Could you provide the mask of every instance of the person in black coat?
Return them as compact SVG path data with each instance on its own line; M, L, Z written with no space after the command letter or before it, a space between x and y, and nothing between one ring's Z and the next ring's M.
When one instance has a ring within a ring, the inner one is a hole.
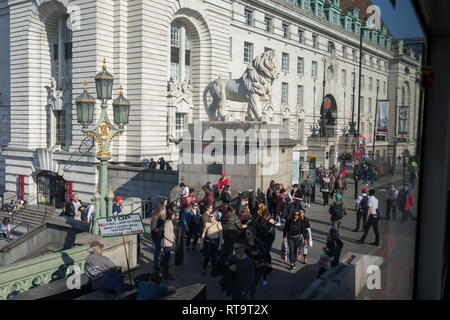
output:
M307 244L308 235L307 228L309 228L309 223L304 219L300 219L299 211L293 211L285 225L283 232L283 241L288 243L289 249L290 271L294 271L296 267L295 263L297 259L300 246L300 242L303 235L303 241Z
M340 239L339 234L336 229L332 228L331 228L328 235L327 240L326 247L323 248L323 250L332 260L330 264L330 267L334 267L338 265L341 252L343 247L343 243ZM329 269L323 266L322 266L318 273L317 279L318 278Z

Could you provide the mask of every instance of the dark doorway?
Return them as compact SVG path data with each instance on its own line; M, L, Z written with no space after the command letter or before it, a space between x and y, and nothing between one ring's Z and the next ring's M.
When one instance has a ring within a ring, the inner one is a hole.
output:
M62 208L65 204L65 180L60 176L53 172L49 171L41 171L36 175L37 183L37 187L38 203L41 204L50 205L54 204L56 208Z

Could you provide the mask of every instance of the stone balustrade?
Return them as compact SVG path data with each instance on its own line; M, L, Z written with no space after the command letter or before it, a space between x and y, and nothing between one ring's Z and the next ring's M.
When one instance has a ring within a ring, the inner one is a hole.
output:
M9 266L0 267L0 299L5 301L12 292L17 292L21 293L26 291L35 286L43 285L55 280L65 278L68 274L68 267L72 265L79 267L82 274L84 272L84 266L86 258L88 255L88 245L84 245L56 253L51 254L21 262L16 263Z

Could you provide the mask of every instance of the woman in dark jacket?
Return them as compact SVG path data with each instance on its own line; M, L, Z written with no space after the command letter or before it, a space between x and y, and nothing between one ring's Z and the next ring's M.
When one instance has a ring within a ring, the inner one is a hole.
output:
M305 220L299 219L299 211L294 211L290 216L288 220L285 225L283 232L283 241L287 242L289 247L290 271L294 271L296 267L295 264L298 256L298 252L300 247L300 243L302 235L305 242L307 242L308 236L307 229L310 225Z
M339 235L336 229L332 228L331 228L328 235L326 247L323 248L323 250L332 260L330 264L330 267L334 267L338 265L339 264L339 260L342 248L343 248L343 243L340 239ZM323 266L320 268L317 278L318 278L329 269Z
M253 286L250 291L250 299L254 301L256 286L260 279L263 274L265 275L263 279L266 284L266 274L263 273L266 259L266 254L264 250L264 246L262 242L256 238L256 231L254 227L250 227L246 229L246 240L248 241L248 245L246 253L253 261L255 269L255 281Z

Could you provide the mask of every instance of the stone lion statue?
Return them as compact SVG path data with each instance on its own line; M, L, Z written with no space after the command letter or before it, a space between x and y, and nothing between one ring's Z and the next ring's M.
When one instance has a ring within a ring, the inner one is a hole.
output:
M279 73L274 50L270 50L255 58L249 65L241 78L237 79L227 80L217 79L211 82L204 90L203 98L205 107L211 120L225 120L225 109L226 101L248 102L247 119L249 120L262 121L262 111L263 101L267 100L271 94L272 84L278 78ZM208 92L212 98L212 103L208 106Z

